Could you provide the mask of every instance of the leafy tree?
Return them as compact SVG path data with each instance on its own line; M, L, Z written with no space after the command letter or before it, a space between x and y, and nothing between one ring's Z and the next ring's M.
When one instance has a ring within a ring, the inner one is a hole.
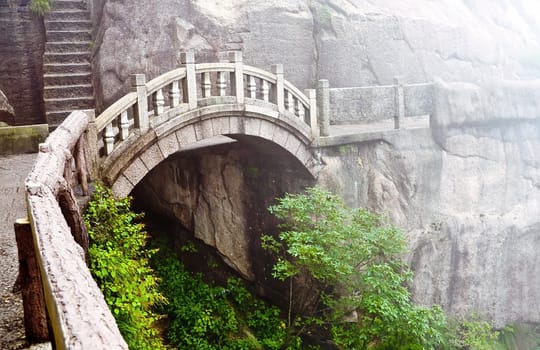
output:
M154 307L167 301L158 290L158 280L149 264L149 258L156 252L145 248L147 237L144 227L139 221L142 215L130 211L130 198L118 199L114 198L111 191L100 186L96 186L96 190L84 216L90 239L89 255L91 272L103 293L107 303L111 309L123 336L131 349L164 349L158 330L154 327L155 323L161 316L153 311Z
M278 200L277 204L269 208L270 212L281 220L279 237L263 236L263 247L276 254L276 262L273 267L273 277L288 282L290 298L289 313L289 327L295 332L303 335L317 333L327 334L338 347L345 349L432 349L442 343L446 317L439 307L427 308L417 306L412 303L410 294L405 285L411 280L412 274L400 258L407 246L404 235L397 229L386 222L383 218L364 209L351 210L336 196L319 188L308 188L305 194L288 194Z

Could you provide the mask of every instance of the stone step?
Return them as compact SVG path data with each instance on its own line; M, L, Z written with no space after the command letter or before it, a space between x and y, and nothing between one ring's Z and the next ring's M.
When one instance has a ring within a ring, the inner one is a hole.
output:
M76 30L86 31L90 32L92 29L92 22L88 20L45 20L45 26L46 30Z
M44 70L44 74L48 74L77 73L86 73L91 74L92 70L89 62L82 62L80 63L44 63L43 68Z
M89 31L85 30L74 30L58 31L48 30L46 32L47 42L85 42L91 40L91 35Z
M79 109L85 109L94 108L94 96L77 96L79 97L61 98L44 98L45 107L46 111L70 110Z
M58 53L75 52L79 52L88 51L90 47L91 43L89 42L46 42L45 47L45 53Z
M85 10L74 9L70 10L61 10L51 11L45 14L45 21L64 20L88 20L90 17L90 12Z
M51 2L51 7L53 11L60 10L72 9L83 10L87 10L87 5L85 1L75 0L55 0Z
M44 98L48 99L51 98L69 98L83 96L89 96L93 95L93 88L91 84L82 84L78 85L61 85L51 86L45 85L44 90Z
M44 53L44 63L81 63L88 62L91 55L91 53L87 51L81 52L75 52L53 53Z
M92 73L89 71L81 73L64 73L48 74L44 74L44 82L45 86L68 85L77 85L92 84Z

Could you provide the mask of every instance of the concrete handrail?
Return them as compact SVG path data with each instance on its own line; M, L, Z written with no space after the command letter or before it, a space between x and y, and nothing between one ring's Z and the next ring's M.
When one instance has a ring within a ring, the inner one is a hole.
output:
M41 146L34 166L25 183L29 219L35 245L35 253L42 278L46 306L53 332L56 349L128 349L127 345L122 337L100 290L86 265L83 250L75 240L57 199L62 188L70 187L70 181L64 174L71 174L71 163L74 147L83 138L89 122L88 114L76 110L53 132Z

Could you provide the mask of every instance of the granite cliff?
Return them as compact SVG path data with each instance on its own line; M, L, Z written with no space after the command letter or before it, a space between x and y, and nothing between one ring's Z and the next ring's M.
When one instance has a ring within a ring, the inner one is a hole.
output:
M180 51L195 51L199 59L218 59L220 51L243 50L246 63L264 68L273 63L284 63L286 78L300 87L313 87L318 78L328 78L334 87L388 84L397 75L406 83L431 82L436 77L462 84L440 84L434 98L438 111L432 117L432 128L403 133L380 140L325 149L321 155L324 165L316 181L341 195L350 205L367 207L386 214L410 235L412 252L408 258L417 274L412 286L416 301L427 304L438 303L455 315L478 311L493 319L499 327L509 322L540 323L540 261L536 251L540 245L540 134L538 85L521 99L516 86L491 84L491 80L540 78L540 7L524 1L369 1L323 0L265 1L165 0L142 2L101 0L95 2L96 35L94 68L98 104L101 109L129 90L129 74L145 71L150 79L178 65ZM268 203L261 199L261 184L267 184L266 197L312 183L307 177L297 177L293 164L276 160L268 167L255 154L245 155L246 149L255 149L252 142L239 147L198 154L195 158L170 159L155 170L135 191L156 209L194 230L196 236L215 246L228 263L250 279L263 267L254 265L257 230L264 229L268 223L253 226ZM284 170L276 174L276 164ZM249 203L258 203L255 209Z

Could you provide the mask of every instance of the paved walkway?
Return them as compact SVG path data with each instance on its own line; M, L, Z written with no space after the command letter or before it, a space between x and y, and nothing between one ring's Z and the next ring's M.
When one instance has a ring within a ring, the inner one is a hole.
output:
M26 216L26 206L24 200L24 189L23 185L25 177L31 170L36 154L25 154L12 156L0 156L0 349L6 350L19 349L24 349L27 345L24 333L21 293L13 293L12 289L18 273L18 259L13 224L16 219Z

